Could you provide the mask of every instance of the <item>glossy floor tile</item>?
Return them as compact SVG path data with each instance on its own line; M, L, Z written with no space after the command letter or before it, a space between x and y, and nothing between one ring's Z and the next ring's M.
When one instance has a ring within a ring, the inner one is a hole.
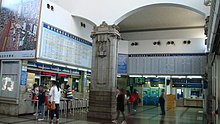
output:
M127 124L205 124L203 116L202 112L201 114L202 109L200 108L192 108L178 107L173 110L170 110L166 111L166 115L164 116L160 115L160 109L159 107L151 106L146 106L144 107L139 107L137 112L136 113L129 116L126 114L126 118ZM60 124L113 124L110 120L106 120L94 119L90 118L88 119L86 115L86 112L75 112L73 116L73 114L68 114L66 117L63 113L60 119ZM26 115L17 117L13 117L4 115L0 115L0 124L47 124L48 122L48 118L43 121L36 121L35 117L32 115ZM121 117L119 120L119 124L121 123L122 119Z

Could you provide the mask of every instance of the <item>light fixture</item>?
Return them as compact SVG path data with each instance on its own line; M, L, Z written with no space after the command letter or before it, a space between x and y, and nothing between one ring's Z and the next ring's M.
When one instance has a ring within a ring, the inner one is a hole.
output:
M185 40L184 39L183 44L191 44L191 41L189 40Z
M131 46L138 46L138 42L133 42L132 41Z
M188 76L186 77L191 79L194 78L202 78L202 76Z
M142 77L142 75L129 75L129 77Z
M148 78L152 78L150 77L155 78L158 76L154 75L143 75L143 77Z
M186 42L189 44L192 42L189 40Z
M153 42L153 45L161 45L161 42L159 41L155 42Z
M52 6L51 5L51 10L54 11L54 7Z
M174 41L167 41L167 45L175 45Z

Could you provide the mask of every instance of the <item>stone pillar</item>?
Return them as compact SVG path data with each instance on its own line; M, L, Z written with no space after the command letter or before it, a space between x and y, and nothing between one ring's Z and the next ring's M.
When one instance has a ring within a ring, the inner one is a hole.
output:
M95 27L94 26L94 30L91 35L93 39L93 44L92 63L91 84L89 96L89 111L87 115L90 118L111 119L115 118L116 112L116 99L115 95L117 80L117 68L118 46L118 40L120 37L120 35L115 25L109 25L104 22L99 26Z
M208 73L207 77L208 83L208 87L206 93L207 94L206 97L207 95L206 100L206 106L207 104L206 109L206 115L207 123L212 122L212 114L211 114L213 106L212 108L212 104L213 97L212 90L212 62L214 55L210 53L208 56L208 64L206 70L207 75Z

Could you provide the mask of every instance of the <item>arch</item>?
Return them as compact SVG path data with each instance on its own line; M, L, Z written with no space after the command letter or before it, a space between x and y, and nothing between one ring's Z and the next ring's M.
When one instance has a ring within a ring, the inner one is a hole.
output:
M197 9L190 6L182 5L184 4L170 3L153 3L155 4L151 4L140 7L130 11L118 18L118 19L113 23L117 25L122 21L131 15L144 9L147 7L151 6L160 5L172 6L177 7L188 9L197 13L201 15L206 16L206 13L203 11Z

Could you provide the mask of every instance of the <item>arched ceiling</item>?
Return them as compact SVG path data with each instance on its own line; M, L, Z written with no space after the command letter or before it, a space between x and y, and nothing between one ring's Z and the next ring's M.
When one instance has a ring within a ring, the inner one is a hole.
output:
M123 20L129 16L129 14L133 15L136 10L140 10L139 9L144 7L148 8L148 6L160 4L173 4L177 6L183 6L196 12L196 11L202 15L209 15L209 7L205 6L204 4L204 0L116 0L107 1L99 0L49 0L59 5L68 11L74 16L78 16L84 18L85 18L93 22L97 25L99 25L104 21L111 25L112 24L118 24ZM148 18L154 18L151 16L156 16L156 14L152 13L147 13L149 14ZM157 7L158 11L162 10ZM167 12L170 12L170 11L167 10ZM153 12L157 12L155 11L150 11ZM175 11L172 12L173 14Z
M154 30L171 29L175 28L179 29L186 28L200 28L204 26L205 22L205 16L198 13L189 9L177 6L158 4L159 5L151 5L146 7L122 20L118 25L120 28L121 32L143 31Z

